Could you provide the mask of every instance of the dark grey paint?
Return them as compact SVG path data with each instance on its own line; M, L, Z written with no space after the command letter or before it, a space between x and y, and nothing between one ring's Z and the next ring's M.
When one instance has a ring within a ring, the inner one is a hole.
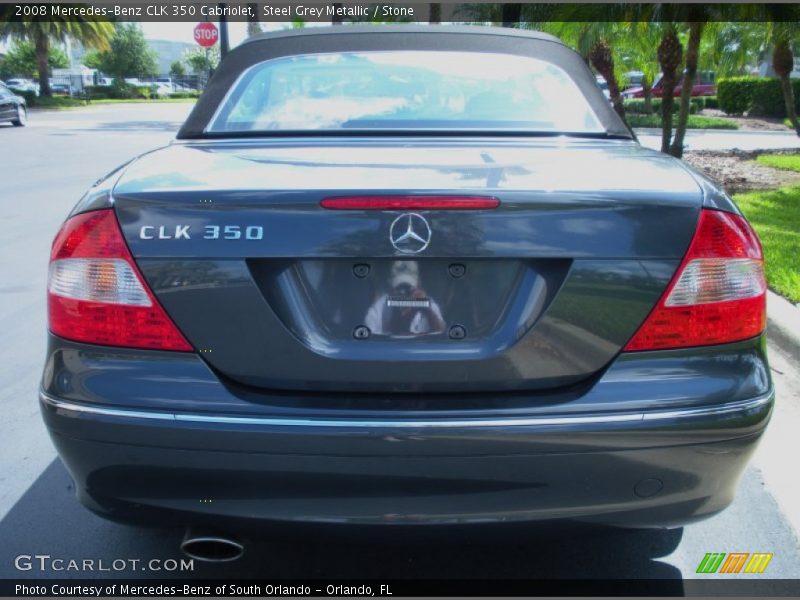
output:
M702 202L699 184L678 162L629 142L457 140L405 140L400 144L368 140L318 140L180 144L146 155L127 168L113 190L117 214L129 245L151 287L184 334L212 366L240 383L267 388L354 391L466 391L533 389L574 384L606 366L635 332L667 285L692 236ZM500 208L480 211L421 211L433 231L429 246L417 256L403 255L391 245L388 230L400 211L333 211L320 208L323 197L368 194L476 194L500 198ZM412 260L426 290L441 311L443 321L437 330L409 336L409 330L357 340L347 333L367 324L368 311L388 290L386 277L394 265ZM206 225L263 225L262 240L202 239ZM142 226L171 230L188 225L191 239L139 239ZM452 261L465 263L468 274L456 281L445 270ZM371 275L362 281L351 275L353 265L364 262L371 264ZM452 327L464 327L464 338L455 340L448 334ZM653 191L652 180L665 182Z
M419 395L415 396L254 392L223 384L196 355L109 349L52 339L43 385L47 394L97 406L214 415L269 415L278 419L331 418L347 421L347 426L199 423L88 415L42 406L45 420L60 454L75 479L79 500L103 516L128 522L183 524L205 523L227 528L252 527L255 521L401 525L509 522L519 520L575 519L631 526L675 526L714 514L731 502L739 477L769 417L771 401L751 410L661 420L542 426L522 425L371 428L368 419L422 418L446 421L466 415L471 419L541 415L612 415L616 412L713 405L723 409L733 400L771 392L762 339L705 349L623 355L597 380L581 388L536 394ZM657 479L662 489L650 498L636 494Z
M564 284L565 268L547 264L552 287L545 284L545 278L530 265L511 295L502 298L506 308L484 336L469 330L465 340L450 340L446 333L410 338L400 336L356 341L312 326L324 317L309 303L280 288L270 290L274 310L252 277L244 261L163 261L140 259L139 264L161 302L210 365L241 383L272 388L317 390L386 391L471 391L550 387L575 383L606 365L632 335L661 294L675 268L676 261L575 261ZM442 308L446 319L480 304L491 301L497 289L478 279L470 297L457 294ZM343 280L327 304L360 306L362 316L375 295ZM341 327L351 329L364 321L355 316ZM323 271L339 272L339 261L331 260ZM294 315L283 306L286 302L293 304ZM460 322L453 316L448 325Z
M757 397L769 392L771 385L764 337L729 345L666 351L621 354L599 375L578 385L560 389L523 392L391 394L328 394L254 389L239 385L217 374L197 354L100 347L70 342L50 335L48 355L43 381L43 390L52 396L80 403L137 410L171 411L268 417L341 418L367 419L379 417L406 418L481 418L559 415L657 410L721 405ZM502 447L516 442L510 439L496 441Z

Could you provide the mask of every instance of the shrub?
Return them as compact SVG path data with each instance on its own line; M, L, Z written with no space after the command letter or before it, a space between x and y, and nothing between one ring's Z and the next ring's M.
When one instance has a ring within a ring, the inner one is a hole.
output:
M110 88L107 86L86 86L84 89L85 95L91 100L106 99L110 97Z
M117 99L128 99L136 97L135 94L135 86L127 83L123 80L115 78L108 90L109 97Z
M641 114L646 114L645 103L644 99L629 99L624 101L624 106L626 113Z
M751 105L754 83L757 78L747 77L732 77L730 78L720 78L717 82L717 98L719 107L727 114L732 115L740 115L745 113Z
M108 90L108 97L115 99L150 99L152 92L150 85L138 85L130 84L120 79L115 79Z
M688 117L687 129L738 129L738 125L731 120L717 117L708 117L696 115L692 115ZM662 123L660 115L644 115L630 114L627 119L630 127L641 127L658 128L662 127ZM675 125L673 120L673 126Z
M751 103L748 114L754 116L777 117L782 118L786 116L785 105L781 84L779 79L774 78L766 79L767 78L757 81L753 88ZM795 85L794 88L796 97L799 88Z
M746 112L753 116L758 116L782 118L786 116L785 107L780 81L775 78L747 77L733 77L719 80L717 84L717 97L720 108L728 114L742 114ZM792 80L796 105L800 110L800 80Z
M195 99L199 97L200 93L198 92L174 92L169 94L169 98L176 99Z
M136 97L142 99L149 99L153 96L153 92L152 88L148 85L144 85L140 86L135 86L136 90Z
M629 99L624 102L626 112L637 114L647 114L645 110L645 101L642 99ZM690 114L695 114L704 108L704 98L692 98L690 102ZM655 97L651 102L652 109L654 114L660 114L661 106L661 100ZM673 114L678 114L680 106L680 98L675 98L672 109Z
M716 96L705 96L704 99L704 108L714 109L718 109L719 107L718 101Z

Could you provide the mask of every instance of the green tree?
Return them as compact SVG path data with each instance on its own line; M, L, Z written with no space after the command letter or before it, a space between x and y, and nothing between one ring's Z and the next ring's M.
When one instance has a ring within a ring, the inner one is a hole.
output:
M171 64L170 69L170 76L177 79L183 79L186 75L186 70L184 64L181 60L176 60Z
M123 24L116 25L116 32L110 43L110 51L100 53L100 70L116 78L135 77L139 78L150 77L158 75L158 67L155 53L149 46L139 25L133 23Z
M102 53L95 51L89 51L83 56L82 63L85 66L93 69L102 70Z
M41 94L46 97L51 95L49 80L50 71L49 62L51 42L63 42L68 38L79 42L86 47L102 50L109 48L109 42L113 34L113 27L109 22L90 17L72 16L68 19L49 16L45 19L31 17L16 21L0 21L0 41L12 37L17 40L29 41L33 45L36 57L36 62Z
M220 48L216 45L207 50L199 47L188 51L184 55L183 60L188 64L194 75L210 75L217 67L220 61Z
M33 44L27 41L22 41L13 46L7 53L0 65L0 78L7 79L17 76L35 79L39 78L36 53ZM63 68L69 67L69 60L63 49L56 47L51 47L48 56L48 69Z

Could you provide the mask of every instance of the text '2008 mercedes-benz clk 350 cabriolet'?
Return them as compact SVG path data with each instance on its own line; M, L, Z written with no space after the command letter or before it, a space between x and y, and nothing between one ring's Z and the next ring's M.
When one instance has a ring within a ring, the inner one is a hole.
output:
M761 244L725 193L679 161L640 146L604 98L582 58L550 36L518 31L407 26L295 31L256 36L228 54L173 143L135 159L101 180L78 203L53 242L49 276L49 346L41 392L43 416L84 505L114 520L231 527L257 522L419 525L503 521L580 520L635 527L679 525L716 513L732 502L737 482L771 415L773 391L765 353L765 288Z

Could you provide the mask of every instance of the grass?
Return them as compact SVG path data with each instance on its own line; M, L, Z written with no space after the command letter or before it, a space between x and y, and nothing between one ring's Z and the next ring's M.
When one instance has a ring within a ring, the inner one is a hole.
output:
M195 103L198 98L168 98L146 99L139 98L135 99L95 99L90 101L90 105L99 104L137 103Z
M88 105L84 99L62 96L55 96L53 97L40 97L36 99L36 104L30 108L41 109L70 109L94 105L143 103L141 104L169 103L192 103L196 102L197 98L169 98L147 99L97 99L91 100Z
M31 108L41 108L52 109L71 108L85 106L85 102L81 99L64 96L54 96L52 97L37 97L35 103Z
M735 130L739 128L738 124L727 119L716 117L711 117L696 115L689 115L687 125L687 129L720 129ZM640 127L661 128L662 124L660 115L627 114L626 117L631 127ZM673 128L677 122L677 118L673 118Z
M800 172L800 154L793 155L783 154L765 154L757 157L755 161L766 166L784 170Z
M795 303L800 302L800 187L789 187L775 190L744 193L734 196L735 201L756 230L762 242L765 257L767 281L770 288Z

